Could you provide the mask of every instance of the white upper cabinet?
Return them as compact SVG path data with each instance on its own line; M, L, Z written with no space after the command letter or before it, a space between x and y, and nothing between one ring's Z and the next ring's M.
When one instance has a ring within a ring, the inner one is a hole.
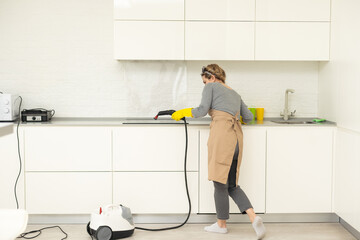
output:
M186 22L185 29L185 59L188 60L254 60L254 22Z
M199 0L186 0L185 7L185 20L221 20L234 21L255 21L255 0Z
M114 21L114 49L115 59L124 60L184 60L184 23L179 21Z
M184 20L184 0L114 0L114 19L117 20Z
M257 22L256 27L255 60L308 60L310 61L329 60L329 50L330 23L322 22Z
M330 54L330 0L114 0L114 58L120 60L229 60L260 61L264 60L275 61L328 61Z
M330 0L256 0L256 20L259 21L330 21Z

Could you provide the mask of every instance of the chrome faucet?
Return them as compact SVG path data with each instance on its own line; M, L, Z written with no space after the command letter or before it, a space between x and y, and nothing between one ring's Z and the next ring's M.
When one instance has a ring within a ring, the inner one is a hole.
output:
M286 89L285 96L285 106L283 112L280 113L280 116L284 116L283 117L284 120L288 120L290 116L291 117L294 116L296 111L295 109L294 112L289 112L288 107L288 93L291 92L289 93L293 93L296 91L292 89Z

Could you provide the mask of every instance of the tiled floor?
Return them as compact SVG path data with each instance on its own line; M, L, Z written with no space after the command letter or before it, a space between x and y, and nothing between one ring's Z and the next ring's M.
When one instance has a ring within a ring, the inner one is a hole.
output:
M265 223L267 231L266 240L357 240L338 223ZM220 239L223 240L255 240L256 238L255 233L252 228L251 224L244 223L238 224L232 224L228 223L228 234L217 234L205 232L203 229L206 224L188 224L178 229L159 232L151 232L136 230L133 236L126 239L133 240L137 239L146 240L189 240L193 239L214 240ZM74 240L88 240L92 238L87 234L85 225L61 225L64 231L69 235L67 239ZM45 230L36 240L60 240L64 235L58 228ZM137 226L158 228L168 226L166 225L145 224ZM45 227L45 225L29 225L26 231L28 231Z

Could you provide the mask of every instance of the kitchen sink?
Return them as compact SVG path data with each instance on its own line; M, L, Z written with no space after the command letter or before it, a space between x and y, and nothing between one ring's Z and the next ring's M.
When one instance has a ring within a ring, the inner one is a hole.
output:
M272 120L271 122L277 123L280 124L314 124L316 123L312 121L298 120Z

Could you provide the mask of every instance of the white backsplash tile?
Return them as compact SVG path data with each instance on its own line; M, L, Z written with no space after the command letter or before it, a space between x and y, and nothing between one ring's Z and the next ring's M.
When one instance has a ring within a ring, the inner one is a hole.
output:
M7 80L0 72L1 91L13 93L20 93L24 99L24 108L30 108L41 107L55 109L57 117L153 117L159 110L170 109L179 109L189 107L197 107L201 100L203 85L200 75L201 67L210 63L194 61L114 61L108 60L110 67L98 69L72 69L71 74L55 73L51 67L44 69L40 74L36 72L30 72L21 80L15 73L12 80ZM296 109L296 116L301 117L316 116L318 96L317 63L307 62L217 62L227 72L227 84L237 91L249 107L265 107L265 117L278 117L284 106L284 93L287 88L295 89L295 93L289 95L289 109L292 111ZM20 77L25 74L19 72ZM24 83L30 81L31 85Z

